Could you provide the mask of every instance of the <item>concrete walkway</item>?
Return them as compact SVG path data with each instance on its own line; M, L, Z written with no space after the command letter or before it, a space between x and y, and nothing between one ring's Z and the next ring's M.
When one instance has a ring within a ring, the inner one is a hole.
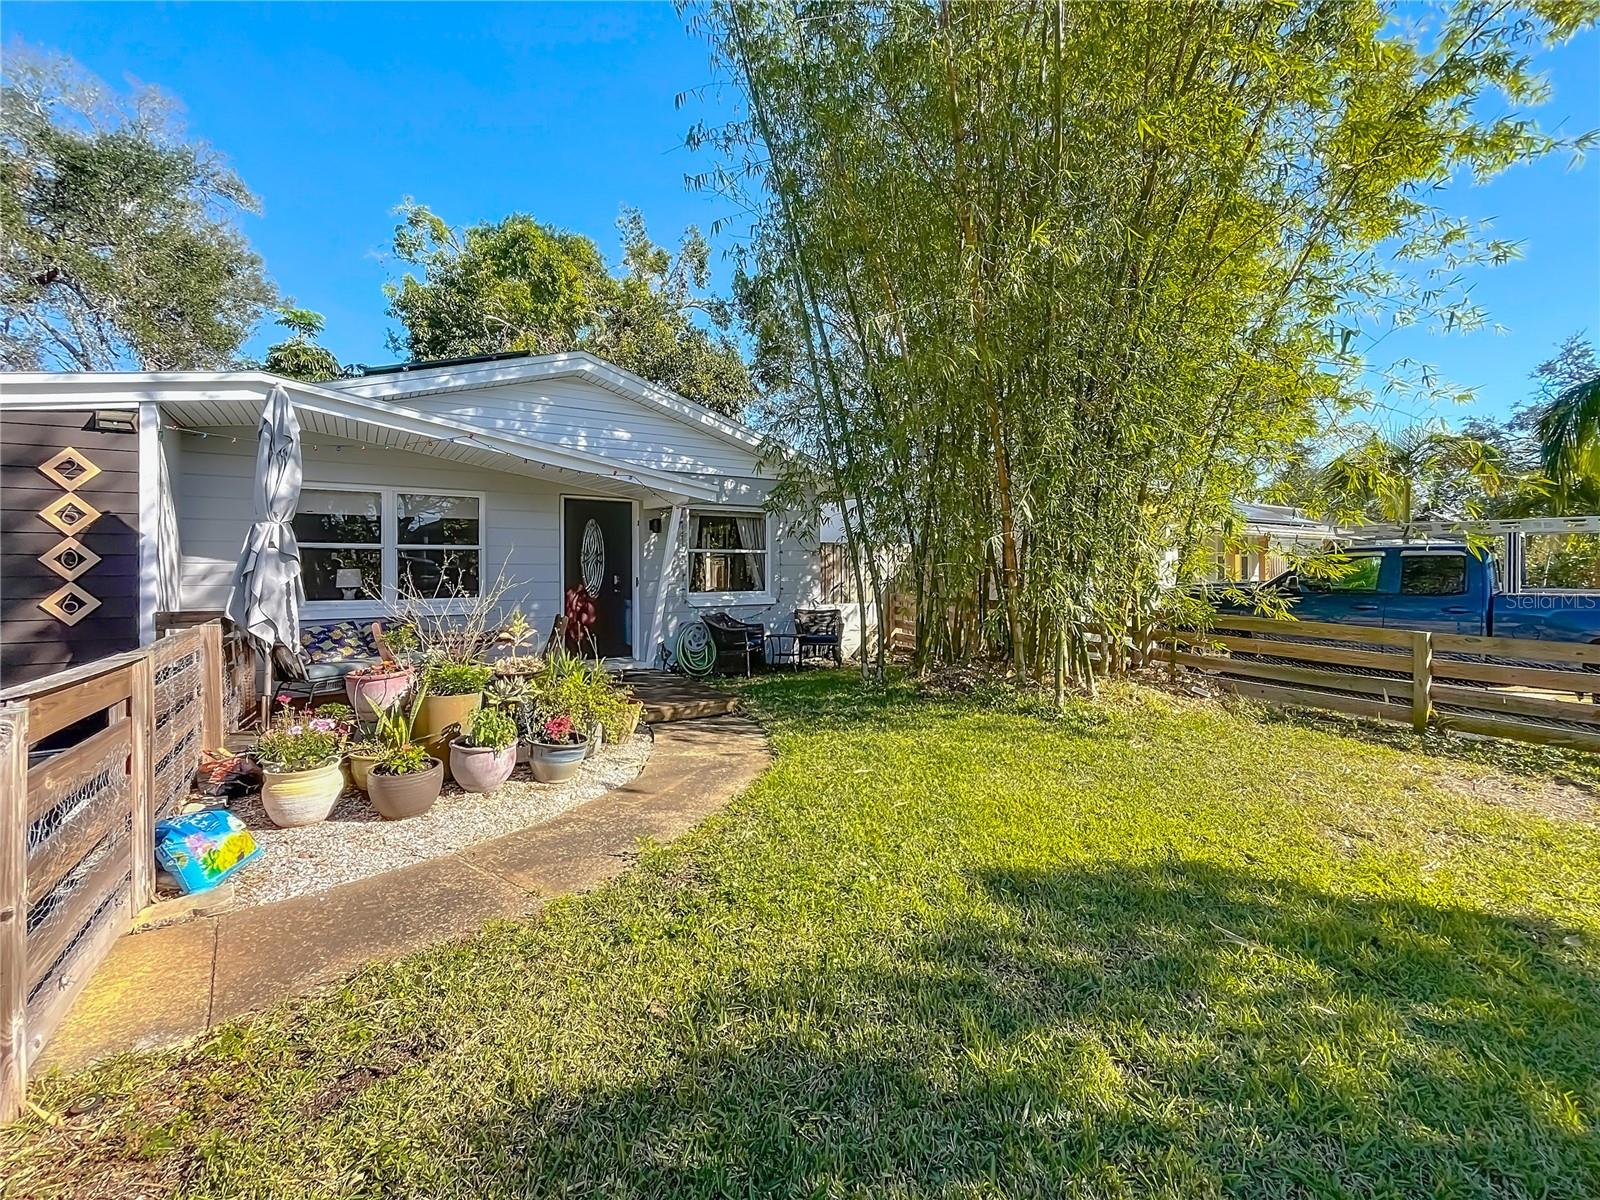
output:
M474 934L488 919L532 916L547 898L592 888L628 868L642 838L671 841L741 792L771 762L765 735L749 718L729 715L655 726L655 750L635 781L529 829L452 854L302 897L125 936L118 942L40 1058L40 1068L77 1069L112 1053L177 1043L235 1017L343 978L369 960L394 957L433 943Z

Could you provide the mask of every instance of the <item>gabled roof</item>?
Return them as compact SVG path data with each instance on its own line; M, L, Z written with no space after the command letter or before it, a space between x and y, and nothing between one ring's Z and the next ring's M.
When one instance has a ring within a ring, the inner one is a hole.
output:
M417 396L487 388L508 384L570 378L581 379L654 408L683 423L748 452L760 452L762 435L697 403L583 350L556 354L436 365L419 364L418 369L332 381L322 386L327 389L375 400L394 401Z

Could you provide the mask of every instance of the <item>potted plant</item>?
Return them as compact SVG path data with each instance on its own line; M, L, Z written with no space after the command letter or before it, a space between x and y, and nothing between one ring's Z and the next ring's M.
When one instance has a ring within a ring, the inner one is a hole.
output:
M516 765L518 733L514 719L500 708L485 708L477 711L469 718L462 735L452 742L450 748L451 775L464 791L475 793L491 793L509 778Z
M494 661L493 670L496 678L527 679L537 675L544 668L544 660L538 655L525 651L528 644L535 636L535 631L518 608L500 629L498 642L509 651L506 655Z
M345 786L341 763L348 729L336 720L282 708L258 741L254 752L263 770L262 804L269 818L280 828L307 825L327 819ZM280 695L280 704L289 698Z
M492 676L492 669L479 663L436 661L426 667L423 674L424 697L412 735L420 740L434 737L464 723L469 716L481 706L483 690Z
M426 686L420 685L408 709L398 704L379 713L378 740L383 749L367 773L368 797L373 807L385 820L401 820L427 812L437 800L443 783L444 768L442 760L429 754L426 747L412 740L412 733L420 710L427 698Z
M385 820L400 820L423 814L430 810L440 794L443 782L443 762L429 754L424 746L412 741L399 746L387 748L373 765L368 775L368 796L373 807Z
M568 714L545 715L532 721L527 730L529 749L529 766L535 778L544 783L559 783L570 779L578 772L588 752L588 739Z
M386 660L353 669L345 678L346 693L356 714L361 719L372 720L378 711L392 707L410 689L415 680L415 669L408 663Z
M356 788L365 793L369 790L368 778L371 767L383 754L386 748L383 743L374 738L367 738L348 744L346 752L346 758L352 783Z
M497 707L513 718L519 733L515 751L515 765L525 764L528 760L527 744L521 737L522 724L516 716L525 709L529 709L538 700L538 690L531 678L523 676L497 676L487 686L484 694L486 703Z

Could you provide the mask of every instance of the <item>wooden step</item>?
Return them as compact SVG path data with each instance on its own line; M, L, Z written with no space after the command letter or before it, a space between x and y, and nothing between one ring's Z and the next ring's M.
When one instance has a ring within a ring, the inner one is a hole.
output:
M738 710L738 697L731 692L683 676L655 671L632 671L625 676L625 681L645 708L644 721L654 724L726 715Z

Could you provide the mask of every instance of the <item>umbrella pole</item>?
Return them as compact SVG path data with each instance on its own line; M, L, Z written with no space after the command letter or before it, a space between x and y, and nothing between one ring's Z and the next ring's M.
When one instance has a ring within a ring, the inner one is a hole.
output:
M268 727L270 714L270 709L274 686L273 679L273 658L270 651L265 654L265 689L259 700L258 729L264 733Z

